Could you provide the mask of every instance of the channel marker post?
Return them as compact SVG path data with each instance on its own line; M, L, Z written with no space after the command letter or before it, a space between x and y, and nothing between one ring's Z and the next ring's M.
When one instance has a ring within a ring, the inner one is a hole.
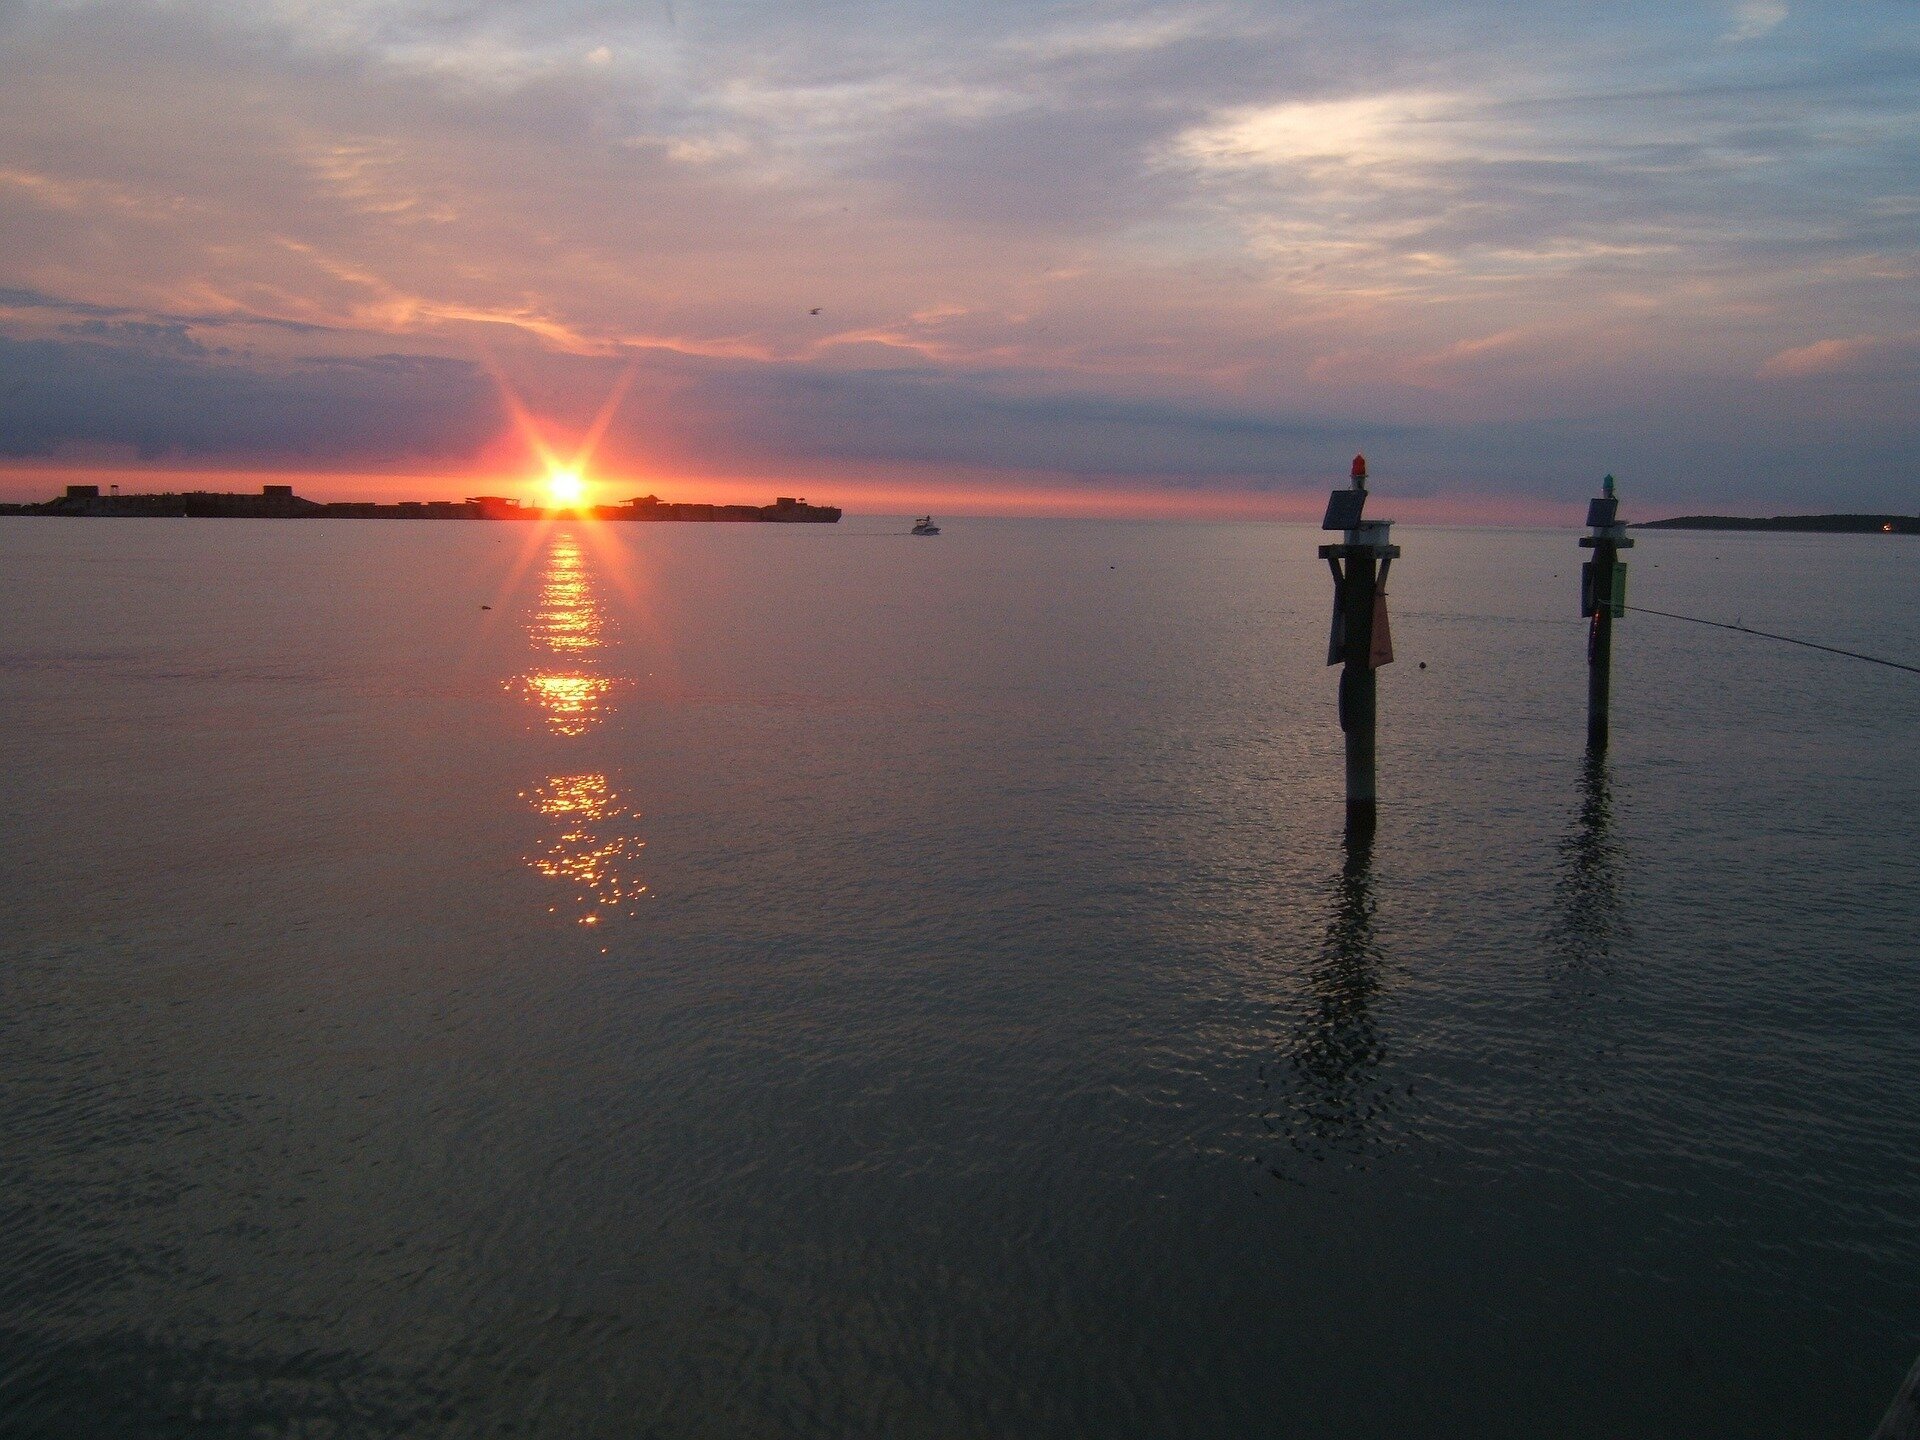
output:
M1386 578L1392 560L1402 552L1389 541L1391 520L1365 520L1367 468L1363 454L1354 457L1349 488L1333 490L1321 528L1344 533L1341 543L1321 545L1317 553L1328 562L1335 585L1327 664L1343 666L1339 688L1339 720L1345 736L1347 829L1351 833L1371 834L1377 815L1376 736L1378 668L1394 659L1386 606Z
M1615 477L1606 475L1601 496L1590 499L1587 517L1590 534L1579 538L1580 548L1593 550L1593 558L1581 567L1581 614L1589 620L1588 647L1588 750L1596 754L1606 751L1609 741L1611 645L1613 620L1624 616L1626 567L1618 554L1636 543L1626 536L1626 526L1619 521Z

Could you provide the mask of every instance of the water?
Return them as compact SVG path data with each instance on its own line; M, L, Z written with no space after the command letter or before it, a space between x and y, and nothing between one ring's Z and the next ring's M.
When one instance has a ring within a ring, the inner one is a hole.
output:
M857 518L835 528L13 520L0 525L0 1430L9 1435L578 1436L1863 1436L1920 1348L1920 889L1914 676L1643 615L1618 627L1613 759L1585 768L1578 560L1570 534L1410 529L1392 579L1399 662L1382 674L1382 823L1370 853L1342 850L1326 570L1303 528L954 521L932 542ZM1633 552L1630 600L1909 658L1920 655L1920 592L1911 541L1655 532Z

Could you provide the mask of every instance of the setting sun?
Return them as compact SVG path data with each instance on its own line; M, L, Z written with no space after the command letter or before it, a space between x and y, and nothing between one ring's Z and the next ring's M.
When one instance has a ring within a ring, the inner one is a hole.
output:
M586 483L579 471L571 469L555 469L549 473L546 483L549 500L556 507L571 507L581 505L586 493Z

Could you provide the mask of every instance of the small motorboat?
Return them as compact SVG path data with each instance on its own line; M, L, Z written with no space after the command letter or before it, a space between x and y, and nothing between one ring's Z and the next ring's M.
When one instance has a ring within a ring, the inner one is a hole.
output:
M917 536L934 536L940 533L939 527L933 523L931 516L924 516L915 522L910 533Z

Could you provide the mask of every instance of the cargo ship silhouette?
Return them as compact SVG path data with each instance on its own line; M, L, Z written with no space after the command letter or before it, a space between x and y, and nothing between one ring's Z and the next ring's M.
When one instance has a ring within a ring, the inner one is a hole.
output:
M461 501L355 502L319 502L297 496L290 485L267 485L257 494L196 491L122 495L114 491L103 495L98 485L74 484L52 501L24 504L0 504L0 515L95 517L188 517L199 518L469 520L520 521L573 517L632 522L836 523L843 517L840 507L809 504L804 498L778 497L770 506L663 501L649 494L620 504L552 508L526 504L508 497L478 496Z

